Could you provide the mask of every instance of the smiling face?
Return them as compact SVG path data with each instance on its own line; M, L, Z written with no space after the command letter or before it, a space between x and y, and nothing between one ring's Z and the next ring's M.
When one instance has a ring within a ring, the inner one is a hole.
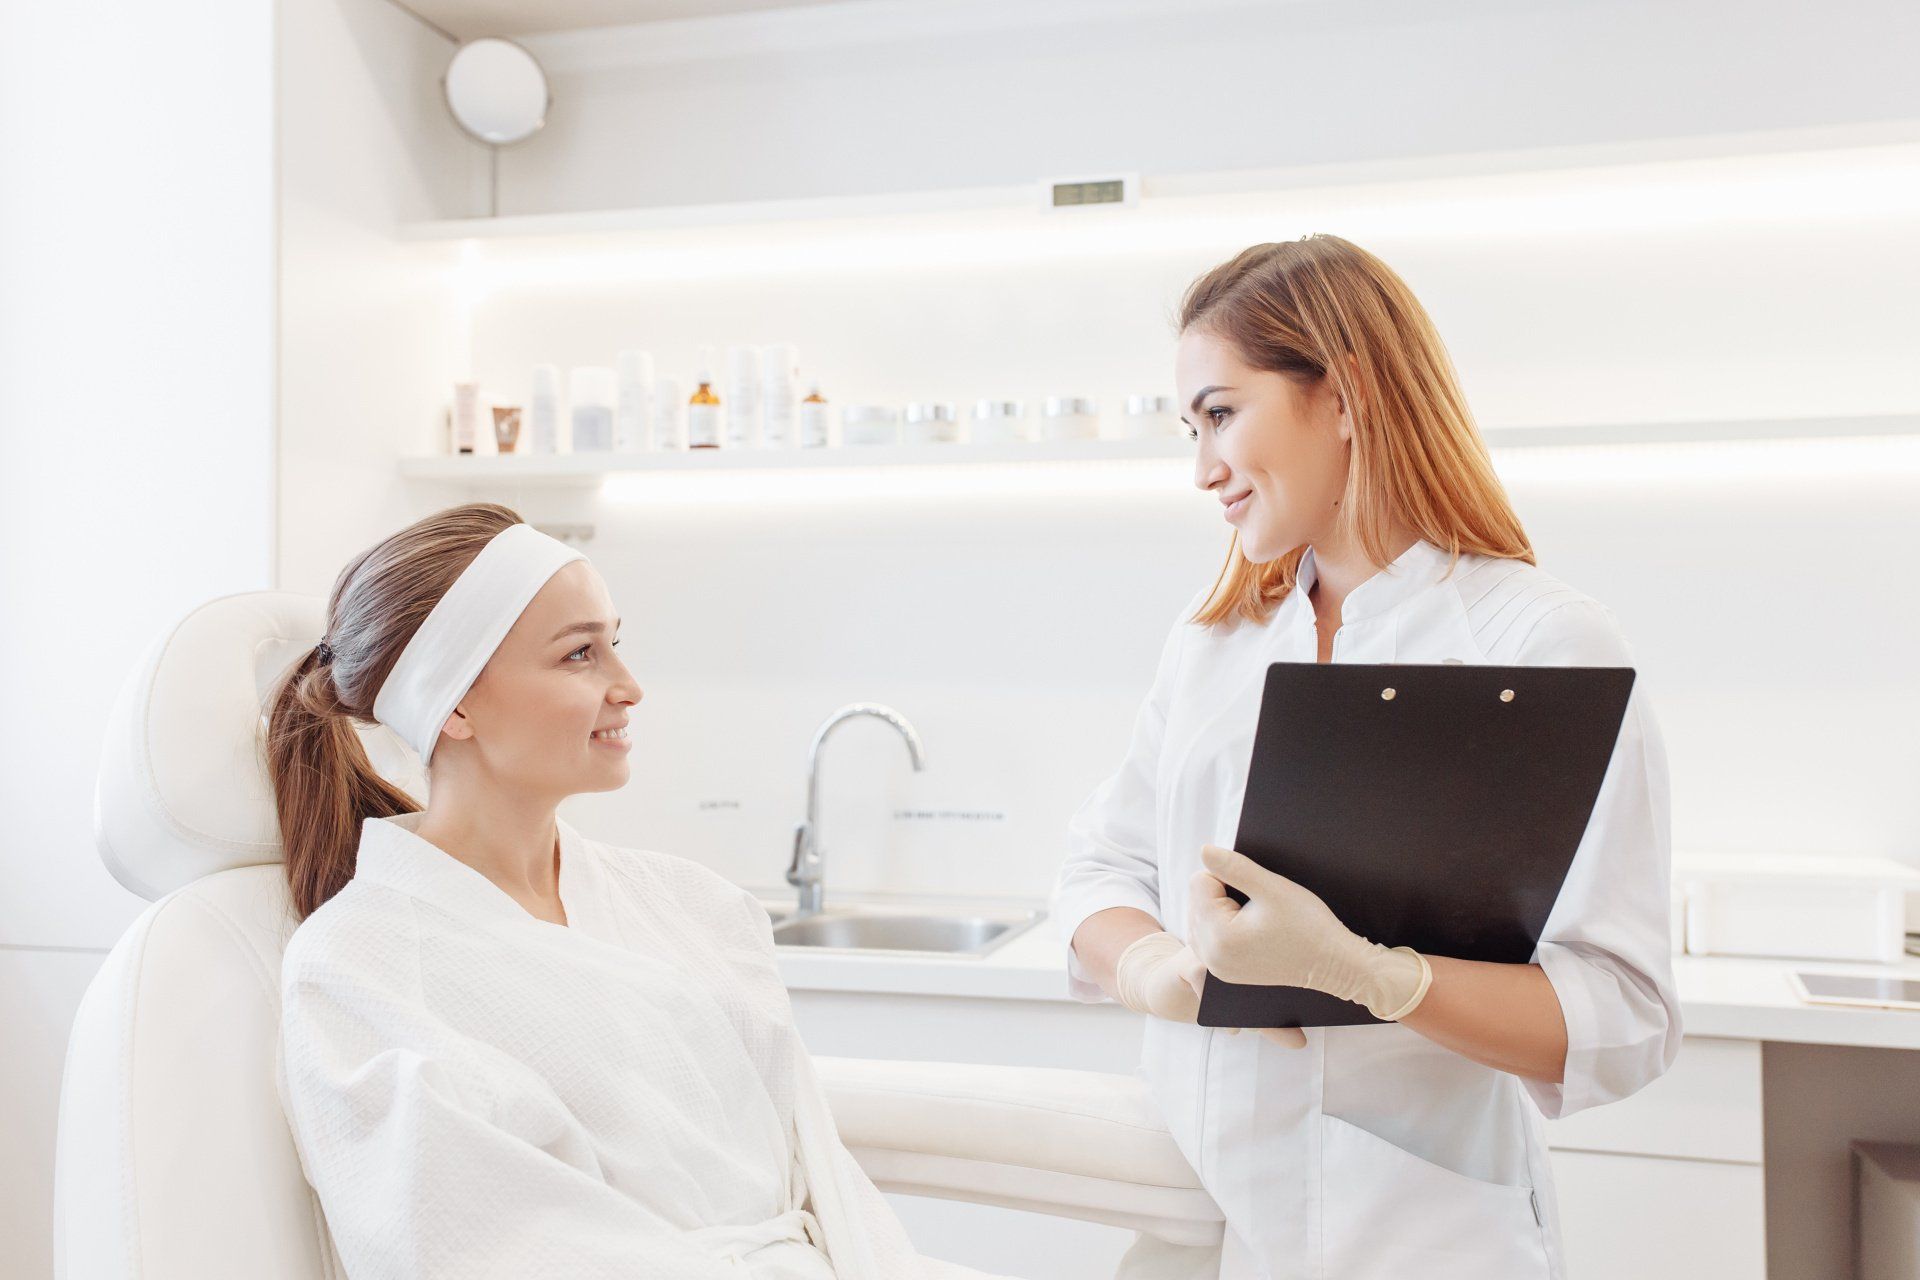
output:
M445 726L446 736L462 743L460 758L473 760L485 776L525 792L557 800L571 794L618 789L628 781L630 744L624 735L600 738L595 732L625 728L629 709L644 695L615 649L620 622L604 582L588 562L576 559L557 571L528 604ZM435 752L435 769L452 744L444 740Z
M1352 424L1332 379L1323 377L1308 387L1288 376L1248 366L1232 343L1197 326L1182 334L1176 352L1176 385L1184 420L1197 446L1195 484L1222 500L1226 520L1238 530L1241 554L1257 565L1327 537L1335 525L1347 484Z

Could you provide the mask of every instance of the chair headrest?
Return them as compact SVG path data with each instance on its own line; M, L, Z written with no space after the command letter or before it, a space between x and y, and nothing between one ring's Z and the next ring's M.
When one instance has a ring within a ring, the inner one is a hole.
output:
M150 644L119 694L107 725L95 795L95 839L104 864L122 885L150 900L217 871L281 861L282 844L263 747L268 695L283 672L323 635L326 603L318 597L282 592L253 592L220 597L194 609ZM427 786L415 752L384 726L356 726L375 768L392 783L423 799Z

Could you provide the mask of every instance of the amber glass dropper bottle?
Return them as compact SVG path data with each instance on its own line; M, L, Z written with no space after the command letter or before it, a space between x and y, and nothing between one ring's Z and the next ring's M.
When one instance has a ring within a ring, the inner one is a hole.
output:
M721 399L712 388L713 348L704 346L699 349L698 368L696 374L697 387L688 403L688 445L690 449L720 448L721 442Z

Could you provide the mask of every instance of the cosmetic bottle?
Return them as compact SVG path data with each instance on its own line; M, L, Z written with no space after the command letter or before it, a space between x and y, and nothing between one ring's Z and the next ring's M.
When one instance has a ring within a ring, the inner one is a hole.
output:
M1119 435L1129 439L1171 438L1182 434L1182 428L1171 397L1166 395L1129 395L1125 403L1125 413Z
M492 409L493 425L497 454L515 454L522 427L522 411L520 407L495 405Z
M677 380L670 377L661 377L656 383L653 447L656 451L684 451L687 447L687 438L683 426L681 397Z
M1099 422L1097 406L1092 399L1068 396L1047 397L1043 403L1042 430L1043 438L1050 441L1085 440L1097 439L1099 435Z
M842 443L849 446L897 444L900 438L897 412L891 406L871 405L849 405L842 409Z
M619 352L616 359L618 385L615 404L614 431L614 449L623 453L643 452L652 447L654 404L654 368L651 354L645 350L626 349Z
M761 437L764 447L771 449L791 448L796 442L796 421L798 402L797 352L793 344L771 344L762 349Z
M455 453L470 455L476 452L480 415L478 384L471 381L455 382L452 417L452 431Z
M720 448L722 442L722 402L713 388L713 348L703 346L699 351L696 374L696 389L687 404L687 442L690 449Z
M602 366L583 366L570 369L568 387L573 453L611 452L614 442L614 408L617 392L617 379L614 369Z
M761 442L760 394L761 390L761 356L757 347L734 345L727 349L727 390L725 419L726 445L730 448L758 448Z
M801 401L798 411L798 442L801 448L816 448L829 447L832 443L831 419L830 408L816 381L810 385L807 396Z
M551 454L559 452L560 385L558 368L550 364L534 365L532 372L532 386L528 407L529 452Z
M969 439L971 444L1001 444L1032 441L1032 434L1023 403L1019 401L980 399L973 407Z
M960 439L960 426L952 403L911 403L906 408L901 435L903 444L935 444L958 443Z

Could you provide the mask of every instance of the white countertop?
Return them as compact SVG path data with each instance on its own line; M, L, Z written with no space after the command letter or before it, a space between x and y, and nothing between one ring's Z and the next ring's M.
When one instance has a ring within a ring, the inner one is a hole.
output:
M1686 1033L1701 1036L1920 1050L1920 1011L1806 1004L1797 997L1787 979L1792 971L1898 975L1920 979L1920 959L1910 958L1896 966L1769 959L1741 959L1679 955L1674 960ZM792 990L971 998L1067 1001L1065 944L1054 936L1050 921L1044 921L989 954L976 957L879 954L782 947L779 964L784 981Z

